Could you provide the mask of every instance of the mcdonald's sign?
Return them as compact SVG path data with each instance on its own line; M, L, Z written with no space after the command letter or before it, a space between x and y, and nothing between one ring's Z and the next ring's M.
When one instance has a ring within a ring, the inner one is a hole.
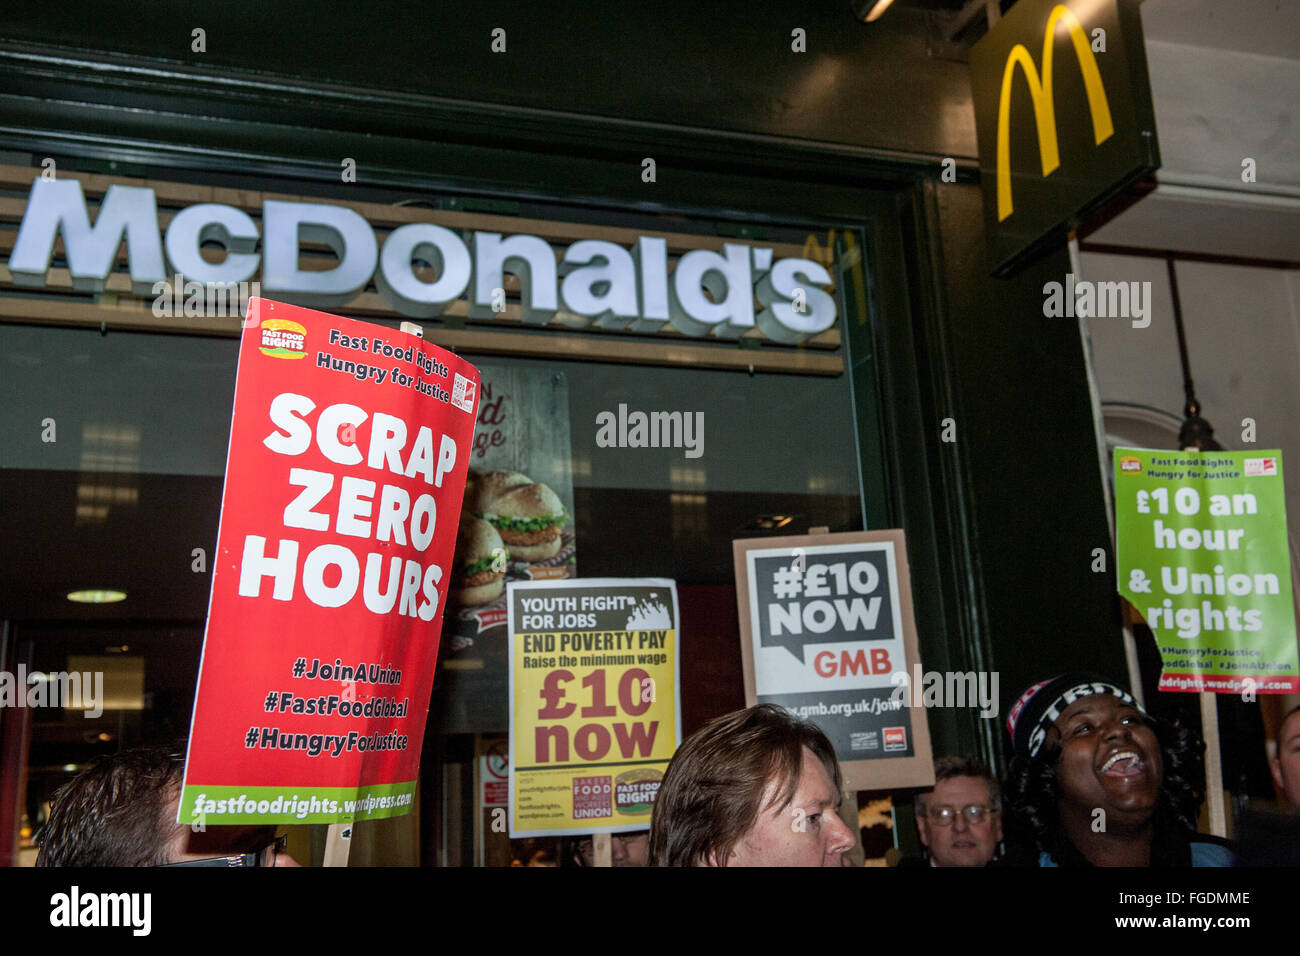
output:
M1160 164L1140 16L1136 0L1020 0L971 51L970 59L991 272L1007 276L1047 249L1062 243L1070 228L1088 228L1116 199L1150 178Z

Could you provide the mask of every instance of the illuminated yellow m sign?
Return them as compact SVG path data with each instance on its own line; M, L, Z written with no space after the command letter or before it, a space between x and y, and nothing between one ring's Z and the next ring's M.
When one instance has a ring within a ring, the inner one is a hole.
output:
M1090 111L1095 142L1098 146L1115 133L1110 110L1096 61L1083 28L1072 12L1060 3L1052 10L1046 24L1043 47L1041 78L1026 47L1018 43L1010 51L1004 69L1000 94L997 135L997 190L998 222L1004 221L1013 211L1010 168L1010 113L1012 82L1017 64L1023 70L1034 105L1042 174L1045 178L1059 166L1059 154L1053 95L1053 52L1058 21L1065 21L1081 70Z

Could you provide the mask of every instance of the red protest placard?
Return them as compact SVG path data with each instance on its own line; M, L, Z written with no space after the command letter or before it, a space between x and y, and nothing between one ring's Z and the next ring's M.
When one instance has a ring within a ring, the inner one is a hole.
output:
M217 552L179 819L190 824L342 822L408 813L413 798L473 434L480 378L475 367L414 335L271 301L252 298L242 337Z

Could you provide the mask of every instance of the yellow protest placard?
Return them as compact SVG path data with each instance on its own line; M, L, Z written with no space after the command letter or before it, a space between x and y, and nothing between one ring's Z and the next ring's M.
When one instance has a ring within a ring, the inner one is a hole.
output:
M511 689L509 826L511 837L641 830L648 828L655 798L666 767L680 740L677 595L674 582L666 579L582 579L511 583L508 589Z

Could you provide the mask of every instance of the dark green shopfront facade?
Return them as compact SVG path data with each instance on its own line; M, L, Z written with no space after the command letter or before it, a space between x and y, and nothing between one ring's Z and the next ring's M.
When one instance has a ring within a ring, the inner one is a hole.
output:
M65 8L34 4L10 11L0 29L0 149L7 164L36 166L53 156L61 169L334 197L435 196L439 207L507 216L551 203L591 223L678 223L746 239L796 226L861 248L861 301L840 313L845 371L834 387L787 373L772 388L830 398L824 415L856 433L841 439L857 460L831 463L856 475L850 513L805 522L840 529L901 527L906 531L922 659L927 670L997 671L1002 712L1027 683L1077 666L1124 675L1113 561L1095 573L1093 549L1110 549L1083 352L1075 323L1043 318L1041 290L1048 277L1069 271L1062 248L1008 280L989 278L967 65L928 55L924 17L905 8L868 29L838 5L609 5L561 12L491 2L457 10L421 6L400 14L293 2L265 7L219 6L195 16L175 2L128 10L95 4L71 19ZM731 525L713 524L685 570L656 540L652 521L637 527L631 548L611 544L605 520L576 514L580 534L591 542L582 574L657 574L722 587L729 577ZM724 634L692 653L685 633L683 732L742 702L737 642ZM1001 764L1005 729L968 708L927 711L936 754L975 753ZM759 409L773 443L749 448L757 462L822 411L815 399ZM40 636L42 623L11 580L3 590L9 637ZM602 515L638 505L587 488L576 503ZM22 482L9 482L5 514L26 507ZM341 162L356 160L356 184L340 183ZM216 536L211 502L197 522ZM211 338L212 349L233 353L233 339ZM796 28L806 35L806 53L791 50ZM492 50L497 28L505 29L503 53ZM94 327L62 334L100 337Z

